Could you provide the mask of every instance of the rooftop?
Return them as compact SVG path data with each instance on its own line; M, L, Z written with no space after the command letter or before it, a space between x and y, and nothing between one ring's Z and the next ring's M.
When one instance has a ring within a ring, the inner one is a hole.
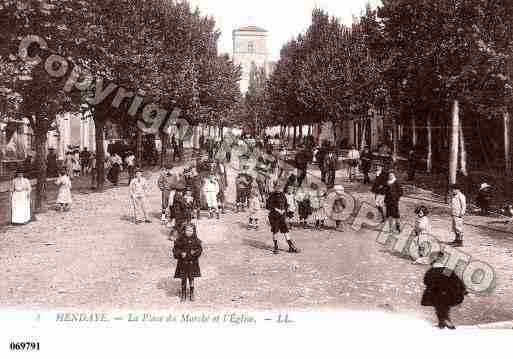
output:
M268 31L262 28L255 26L246 26L233 30L236 31L240 31L257 32L268 32Z

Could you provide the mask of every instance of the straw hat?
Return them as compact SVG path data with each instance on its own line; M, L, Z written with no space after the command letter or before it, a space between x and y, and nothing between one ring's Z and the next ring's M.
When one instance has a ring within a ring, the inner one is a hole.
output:
M333 191L337 192L338 193L344 193L344 187L342 185L338 184L333 187Z
M489 188L491 187L490 185L486 183L482 183L480 186L480 190L487 189L485 188Z

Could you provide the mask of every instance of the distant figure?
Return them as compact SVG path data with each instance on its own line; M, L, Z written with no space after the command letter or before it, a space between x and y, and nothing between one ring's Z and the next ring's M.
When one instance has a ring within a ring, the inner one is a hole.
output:
M358 150L357 151L356 146L352 145L350 150L348 154L348 166L349 164L348 173L348 177L351 182L356 174L356 172L359 162L360 158L360 154Z
M58 193L56 202L58 206L56 210L65 211L69 211L72 203L72 199L71 192L72 184L70 179L65 170L61 170L59 178L55 182L58 187Z
M363 181L364 184L369 184L370 182L369 173L371 169L372 161L372 154L369 149L369 147L365 147L362 153L361 158L361 167L364 178Z
M384 210L385 202L384 203L386 186L388 178L388 173L384 172L382 164L378 164L377 167L376 176L371 190L375 195L375 204L378 210L382 217L382 222L385 223L385 214Z
M411 149L409 152L408 159L408 181L413 181L415 180L415 176L419 160L418 155L415 149Z
M16 176L13 180L11 188L11 224L25 224L30 222L31 216L31 192L32 188L29 180L25 178L23 173L20 169L16 174Z
M337 166L338 166L338 160L336 155L333 150L329 150L326 155L324 159L324 163L323 167L325 172L326 179L325 177L325 182L328 189L333 187L335 183Z
M57 156L54 149L50 147L47 157L47 176L50 177L57 177L58 173L57 162Z
M384 200L386 208L386 217L389 223L390 232L394 232L394 224L395 226L395 230L400 233L401 231L400 220L399 203L400 199L403 195L403 191L401 187L396 178L395 173L389 172L389 176L385 190L385 196Z
M298 174L297 175L298 181L298 185L301 186L306 177L307 173L309 158L309 156L306 149L301 149L297 154L295 158L295 166L297 169Z
M135 178L135 168L136 160L135 156L133 152L129 151L127 157L125 158L125 162L128 174L128 183L129 185L133 178Z
M467 208L465 195L461 191L460 186L456 185L452 185L452 191L451 210L453 229L454 234L455 232L455 240L449 244L455 247L463 247L463 238L464 232L463 228L464 222L464 217L466 213L466 208Z
M79 158L80 156L81 171L82 175L85 175L87 172L89 168L89 164L91 156L91 153L89 152L87 147L83 147L85 148L80 152Z
M482 183L480 187L479 192L476 199L476 203L478 207L479 207L481 211L481 215L486 216L488 216L490 211L491 195L490 190L491 192L491 187L490 185L486 183Z

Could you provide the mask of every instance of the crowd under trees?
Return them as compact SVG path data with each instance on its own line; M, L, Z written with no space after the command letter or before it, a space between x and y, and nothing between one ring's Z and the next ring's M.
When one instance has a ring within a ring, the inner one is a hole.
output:
M142 134L137 125L142 116L141 109L134 115L128 114L132 99L126 99L117 106L112 106L117 91L112 91L104 102L92 105L90 99L98 88L103 89L112 84L141 96L143 104L154 103L170 113L176 108L181 109L180 116L193 127L199 123L220 126L229 123L229 115L241 101L239 86L240 68L234 65L227 55L218 55L217 46L220 34L213 19L191 8L186 1L162 0L38 0L22 1L0 0L0 91L1 117L28 118L36 144L36 165L38 172L36 207L41 207L45 200L46 166L45 160L48 132L56 128L56 116L72 111L90 113L95 123L98 176L98 188L102 191L104 183L104 130L108 121L118 124L124 132L138 138L139 145ZM43 59L52 54L63 56L72 64L65 76L57 78L49 76L42 63L36 65L25 62L18 54L19 42L28 35L38 35L48 43L49 50L41 50L37 45L29 48L30 56L38 53ZM90 73L94 80L87 91L79 91L76 87L69 91L64 90L66 80L75 72ZM167 128L157 128L163 139L163 154L169 144L165 132Z
M352 26L347 26L321 9L314 9L310 28L286 44L281 51L281 57L261 94L261 102L265 103L258 115L269 126L293 126L301 129L303 125L318 124L329 121L336 125L349 120L364 121L363 127L368 131L369 111L380 111L393 129L393 151L415 148L427 162L429 172L435 166L446 166L450 174L450 182L455 183L458 170L465 175L469 168L485 163L492 168L511 173L510 116L513 106L513 2L506 0L383 0L380 7L372 10L369 5L361 17L354 18ZM404 139L399 136L399 126L404 129Z

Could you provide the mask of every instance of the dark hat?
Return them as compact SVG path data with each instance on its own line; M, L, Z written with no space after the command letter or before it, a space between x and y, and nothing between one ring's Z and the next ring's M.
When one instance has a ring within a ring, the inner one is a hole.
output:
M173 169L173 164L169 163L166 163L164 167L166 169Z
M460 185L456 184L453 184L449 187L453 190L459 190L461 189Z
M421 211L424 215L428 215L429 213L429 212L426 206L422 205L419 206L415 209L414 213L418 215Z
M135 171L136 172L142 172L144 171L140 168L136 168Z

